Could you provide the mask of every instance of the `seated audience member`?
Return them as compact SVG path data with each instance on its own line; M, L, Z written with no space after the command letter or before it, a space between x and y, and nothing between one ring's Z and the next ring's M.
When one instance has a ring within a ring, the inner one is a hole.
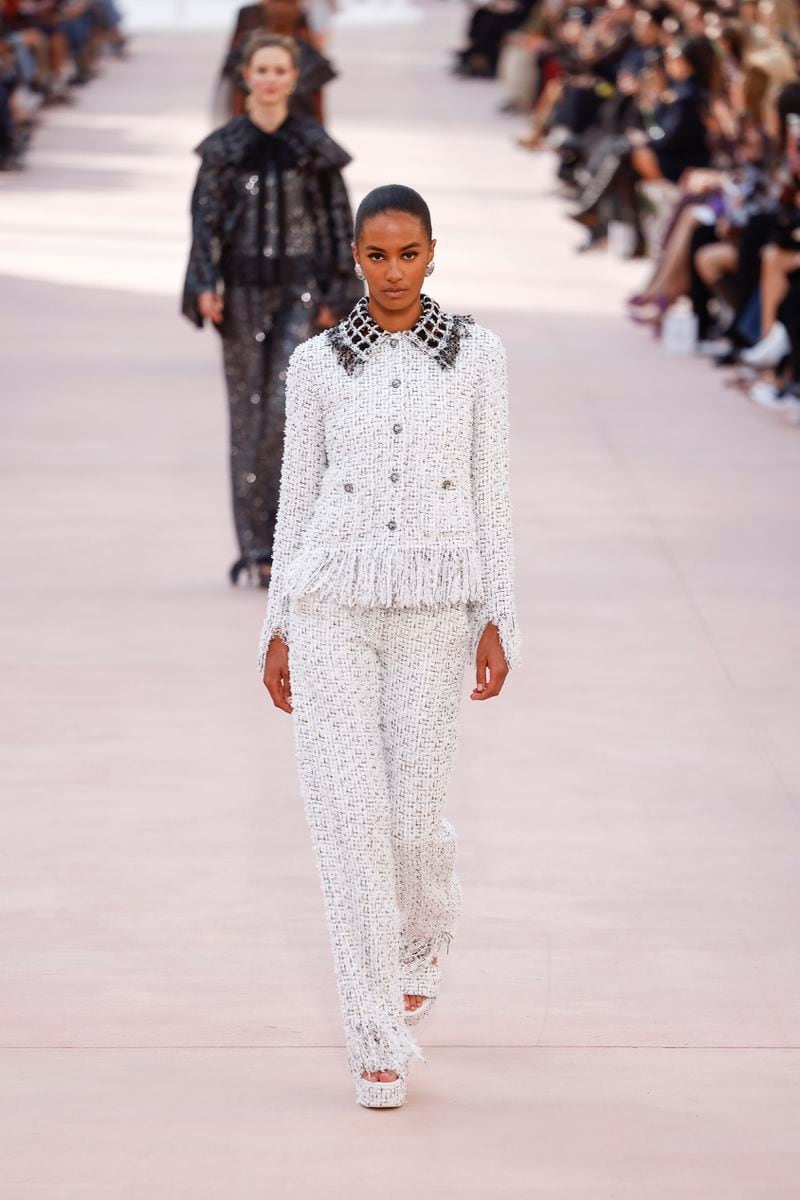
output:
M478 6L471 16L467 33L467 42L464 48L456 52L454 70L458 74L474 77L493 77L496 73L503 40L507 34L521 26L537 0L489 0L489 2Z
M16 169L23 165L24 154L42 109L52 104L70 102L72 88L88 82L96 73L100 57L106 50L121 58L125 54L126 44L119 10L113 0L0 0L0 169Z

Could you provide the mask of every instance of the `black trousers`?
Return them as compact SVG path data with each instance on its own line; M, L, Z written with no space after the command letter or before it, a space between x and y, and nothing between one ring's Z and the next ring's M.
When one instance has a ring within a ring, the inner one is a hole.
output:
M280 288L230 287L226 289L225 320L222 328L223 356L230 415L230 472L234 522L241 557L249 561L271 561L278 503L285 420L285 380L288 361L295 347L314 333L314 307L309 303L284 296Z
M519 9L509 13L496 13L486 8L478 8L473 15L468 28L468 45L460 55L465 62L473 53L485 57L491 70L496 72L502 42L506 34L519 27L525 19L533 5L531 0L527 0Z
M790 368L793 381L800 382L800 269L789 274L789 291L778 309L778 318L786 327L791 343Z

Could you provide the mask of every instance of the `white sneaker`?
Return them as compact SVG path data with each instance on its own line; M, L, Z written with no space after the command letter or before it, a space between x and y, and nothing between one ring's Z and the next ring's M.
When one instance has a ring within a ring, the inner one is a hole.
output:
M787 330L781 322L775 322L767 334L755 345L740 354L741 360L749 365L761 368L774 367L791 351L791 343Z
M764 381L757 381L749 390L748 395L749 399L759 406L772 411L792 412L800 406L799 400L790 393Z

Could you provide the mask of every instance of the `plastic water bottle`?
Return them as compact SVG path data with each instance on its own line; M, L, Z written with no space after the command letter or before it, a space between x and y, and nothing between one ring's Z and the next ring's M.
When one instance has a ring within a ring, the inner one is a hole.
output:
M662 344L667 353L675 355L689 355L695 352L698 334L698 320L687 297L681 297L669 309L664 316L662 326Z
M608 249L616 257L622 259L631 259L636 251L638 241L636 229L629 223L613 220L608 222Z

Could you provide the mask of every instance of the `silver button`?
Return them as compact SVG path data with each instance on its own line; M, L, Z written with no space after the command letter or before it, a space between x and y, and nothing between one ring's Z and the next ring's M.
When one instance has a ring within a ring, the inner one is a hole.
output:
M399 379L395 379L391 381L391 385L393 388L397 388L401 386L401 380Z
M347 482L343 485L345 492L353 492L353 485L351 482Z
M442 487L446 489L453 487L453 481L449 479L442 480Z
M393 426L393 430L395 434L399 434L402 430L402 425L399 423L395 423Z
M248 483L252 483L255 482L257 477L255 473L250 472L246 474L245 478Z
M392 471L390 475L390 480L395 483L399 481L399 473L396 471Z
M394 520L390 520L387 524L388 529L393 530L395 530L397 526L396 527L396 523Z
M311 301L311 292L306 291L301 294L301 302L307 303Z
M265 334L263 331L259 331L254 335L256 341L261 342L265 341Z

